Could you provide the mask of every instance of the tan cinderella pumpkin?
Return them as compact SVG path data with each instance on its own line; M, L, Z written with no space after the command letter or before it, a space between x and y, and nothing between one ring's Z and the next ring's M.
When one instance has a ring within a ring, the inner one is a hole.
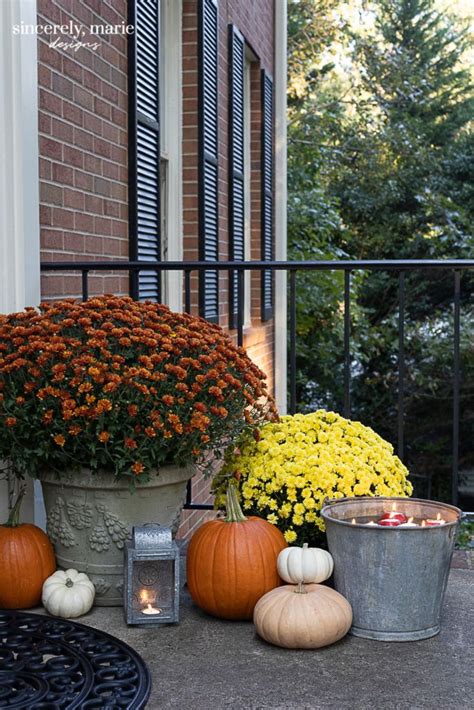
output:
M352 622L352 610L348 601L336 591L326 586L314 584L302 585L297 586L280 586L265 594L256 605L253 619L258 634L267 642L280 647L299 649L314 649L335 643L347 634Z
M319 583L324 581L331 576L334 566L333 559L330 553L322 549L316 548L310 548L306 542L302 548L298 547L290 547L280 552L277 563L279 576L285 581L291 584L306 583Z

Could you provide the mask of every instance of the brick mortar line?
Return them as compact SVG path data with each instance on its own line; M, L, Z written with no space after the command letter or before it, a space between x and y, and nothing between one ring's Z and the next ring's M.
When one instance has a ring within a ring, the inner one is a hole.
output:
M62 189L69 189L77 193L88 195L120 205L127 205L127 203L117 199L104 196L101 195L96 192L92 192L88 190L76 187L72 184L62 183L44 178L41 178L39 183L48 186L60 187ZM79 211L83 214L89 214L96 216L127 222L125 219L108 215L91 212L77 208L65 207L63 204L59 205L52 203L42 201L40 205L45 206L55 207L72 211ZM91 173L87 173L87 174L104 179L109 179L115 184L129 185L126 181L116 180ZM59 165L62 167L73 167L66 163L54 163L55 165Z
M61 101L67 101L70 105L78 108L89 116L96 118L106 124L110 124L110 126L127 133L127 127L122 127L108 119L74 102L66 97L54 93L52 89L49 89L39 84L39 89L55 97L59 97ZM77 128L86 132L90 132L90 131L69 120L65 119L63 115L59 115L46 108L39 107L39 111L49 117L51 117L73 128ZM110 104L116 109L122 112L127 117L127 111L114 104ZM99 97L103 101L108 102L108 100Z
M56 68L51 66L51 64L47 64L43 61L39 61L37 65L46 68L53 74L57 74L60 78L70 82L79 89L90 92L92 95L97 97L124 112L124 109L120 106L111 102L113 100L102 97L102 93L100 96L91 89L63 72L59 72ZM128 98L127 86L123 89L118 87L110 81L94 71L89 72L99 79L101 84L107 84L112 89L114 89ZM56 92L50 88L38 83L39 88L51 92L54 96L58 96L69 101L68 97ZM109 62L104 62L114 69L116 68ZM123 76L127 76L125 73ZM92 114L95 116L98 114Z

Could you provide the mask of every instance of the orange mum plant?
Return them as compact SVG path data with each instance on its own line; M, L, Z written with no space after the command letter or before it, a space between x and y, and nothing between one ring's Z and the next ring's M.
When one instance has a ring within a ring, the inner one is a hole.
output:
M127 297L103 296L80 302L68 300L42 304L39 309L29 308L22 312L0 317L0 458L9 459L17 472L35 476L47 469L60 472L76 467L113 471L116 475L146 480L151 472L168 463L184 464L209 458L208 452L219 454L240 432L277 417L273 402L267 392L264 373L253 363L242 348L235 347L221 328L197 317L172 312L165 306L148 302L136 302Z

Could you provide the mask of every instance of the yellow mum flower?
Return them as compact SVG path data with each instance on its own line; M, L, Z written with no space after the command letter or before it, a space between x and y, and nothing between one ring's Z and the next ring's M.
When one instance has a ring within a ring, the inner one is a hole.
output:
M288 542L319 544L320 531L324 531L324 524L319 512L326 498L363 495L409 496L412 492L407 469L393 452L393 446L361 423L348 420L336 413L319 410L313 413L281 417L279 422L269 422L262 426L258 443L251 435L236 441L238 454L232 453L227 456L223 467L213 481L213 491L216 495L216 507L222 506L229 479L239 472L239 486L245 510L270 520L282 530Z

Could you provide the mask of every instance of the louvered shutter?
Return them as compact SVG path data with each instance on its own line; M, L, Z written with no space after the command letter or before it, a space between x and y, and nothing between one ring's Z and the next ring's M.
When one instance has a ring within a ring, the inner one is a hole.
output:
M217 261L218 257L218 8L216 0L199 0L199 179L199 259L205 261ZM218 271L207 271L200 274L200 312L203 317L214 322L218 322Z
M140 261L161 261L160 188L159 62L160 0L129 0L129 24L134 25L135 31L129 41L129 203L130 259ZM153 271L143 271L131 278L131 293L134 298L160 300L160 275Z
M244 74L245 66L245 42L243 37L235 26L229 24L229 253L230 260L243 261L245 257L244 247L245 241L244 189ZM234 272L229 274L230 327L235 328L237 324L238 301L237 276Z
M262 131L261 144L262 154L261 193L261 211L262 217L261 232L262 236L261 255L262 261L273 261L274 249L273 208L273 81L263 69L261 75L262 105ZM273 314L273 279L271 271L262 271L262 285L261 306L262 320L269 320Z

